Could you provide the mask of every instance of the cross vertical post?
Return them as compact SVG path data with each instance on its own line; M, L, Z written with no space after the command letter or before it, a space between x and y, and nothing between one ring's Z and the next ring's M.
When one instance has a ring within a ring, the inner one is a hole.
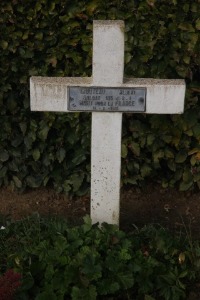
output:
M108 223L119 224L120 188L121 160L121 138L122 116L122 112L92 112L92 133L91 156L91 216L93 223L99 222L101 220ZM94 21L93 38L93 85L106 87L107 86L113 87L121 85L123 82L124 60L124 23L121 21L103 21L105 22Z

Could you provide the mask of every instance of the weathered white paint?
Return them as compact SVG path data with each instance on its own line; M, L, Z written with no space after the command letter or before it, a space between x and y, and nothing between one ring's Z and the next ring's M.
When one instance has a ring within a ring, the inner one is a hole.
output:
M106 222L112 224L118 224L119 222L120 189L121 159L121 135L122 113L112 113L92 112L92 132L91 165L91 217L93 222ZM98 21L94 23L93 36L94 40L93 51L93 86L120 86L123 82L124 54L124 23L121 21L106 21L102 22Z
M121 157L121 135L122 113L99 113L92 113L92 144L91 167L91 216L93 223L100 222L100 223L105 222L112 224L118 224L119 220L120 191Z
M146 106L146 113L169 114L178 114L183 112L184 108L185 84L183 80L138 79L134 78L123 78L124 58L124 25L123 21L94 21L93 40L93 74L92 78L62 78L32 77L30 81L31 110L38 111L44 111L67 112L68 93L67 86L90 86L125 87L147 87ZM106 222L114 224L118 224L119 220L119 205L121 150L121 135L122 113L116 112L112 113L108 112L92 112L92 133L91 166L91 216L93 223L100 222Z
M147 87L146 110L146 114L178 114L183 113L184 109L185 85L184 81L178 79L174 80L150 79L146 79L124 78L124 81L120 84L113 85L114 75L112 75L112 83L109 85L107 80L106 84L102 83L101 85L99 79L98 80L98 86L106 86L129 87ZM31 110L36 111L48 111L67 112L67 86L93 86L97 85L93 78L73 78L37 77L32 77L30 81L31 106ZM116 81L120 81L118 77ZM104 73L103 68L102 71Z
M78 78L80 77L75 78L65 77L66 78L58 77L41 77L31 77L30 81L31 111L40 111L63 112L68 112L67 106L68 104L68 86L92 86L92 78Z
M180 79L173 80L167 79L161 80L163 79L143 79L125 78L124 80L123 87L147 87L146 106L146 113L149 114L179 114L183 113L184 109L185 87L186 89L184 80L178 80Z
M93 70L92 74L93 76L93 85L114 87L122 85L123 81L124 61L124 21L94 21L93 34Z

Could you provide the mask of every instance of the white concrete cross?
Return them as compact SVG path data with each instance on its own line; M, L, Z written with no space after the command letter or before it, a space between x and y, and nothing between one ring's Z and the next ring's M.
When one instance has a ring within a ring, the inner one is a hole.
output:
M122 93L133 88L145 88L146 94L146 102L145 113L166 114L179 114L183 112L184 108L185 84L183 80L136 79L123 77L124 63L124 21L94 21L93 26L93 72L91 78L82 77L76 78L65 77L65 78L58 77L54 78L44 77L32 77L30 81L31 110L38 111L69 112L69 103L71 99L69 96L71 86L79 86L78 90L82 93L82 100L89 101L84 103L89 105L99 99L102 100L101 95L99 98L85 97L89 92L89 88L93 89L95 95L102 94L102 87L106 87L122 89ZM119 224L120 190L121 154L121 139L122 113L118 107L119 112L95 111L96 108L88 106L88 111L92 111L92 131L91 154L91 217L93 223L100 222L106 222L112 224ZM109 105L108 102L100 105ZM114 98L118 100L123 98Z

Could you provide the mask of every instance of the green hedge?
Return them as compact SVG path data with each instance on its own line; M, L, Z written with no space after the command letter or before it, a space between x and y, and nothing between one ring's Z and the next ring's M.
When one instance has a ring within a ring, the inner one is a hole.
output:
M122 166L122 183L127 184L138 184L149 178L159 181L165 186L173 186L177 184L182 191L197 185L200 186L200 125L199 120L200 66L200 4L198 0L190 1L181 0L161 1L152 0L122 1L116 0L107 2L98 0L88 1L39 0L35 2L18 0L9 1L1 0L0 30L1 34L0 47L0 129L0 185L11 185L21 189L49 184L66 193L82 194L88 191L90 176L90 114L62 114L30 112L29 79L31 75L50 76L91 76L92 52L92 19L120 19L125 21L126 33L125 72L127 76L162 78L184 78L187 83L185 114L181 116L134 115L128 114L123 117Z

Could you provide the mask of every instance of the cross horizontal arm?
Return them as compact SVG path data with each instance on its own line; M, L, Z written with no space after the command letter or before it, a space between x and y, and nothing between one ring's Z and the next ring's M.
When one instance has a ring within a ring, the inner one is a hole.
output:
M32 76L30 80L31 108L32 111L41 111L64 112L68 112L68 86L91 86L92 81L92 77L36 77Z
M184 80L174 79L176 80L166 79L152 79L144 78L140 79L130 78L124 78L124 83L121 85L124 87L143 87L147 89L146 96L146 112L144 113L151 114L153 113L158 114L180 114L184 112L184 102L186 85Z
M146 96L146 113L169 114L182 113L184 110L184 106L185 84L184 80L152 79L145 79L125 78L123 83L115 85L118 88L129 88L142 87L147 89ZM31 105L31 111L45 111L64 112L68 112L68 87L70 86L91 87L95 85L93 82L91 77L78 77L72 78L68 77L64 78L58 77L32 77L30 81Z

